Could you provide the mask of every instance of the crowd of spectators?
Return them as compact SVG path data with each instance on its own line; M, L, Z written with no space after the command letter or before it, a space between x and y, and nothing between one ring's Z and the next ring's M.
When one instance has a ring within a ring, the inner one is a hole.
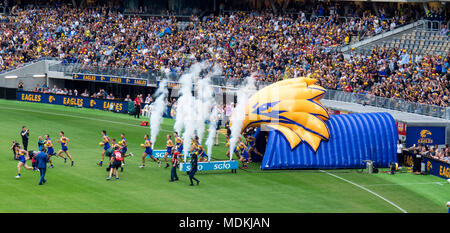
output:
M242 12L229 15L207 16L201 19L196 16L192 17L187 27L179 30L176 17L152 17L144 19L138 16L125 16L118 12L107 8L95 9L80 9L63 6L59 8L35 8L17 9L9 16L2 16L1 25L3 30L1 47L4 55L0 61L3 70L43 57L58 57L69 63L78 63L88 66L125 68L144 72L148 70L159 70L163 67L167 67L171 70L182 71L186 66L186 60L191 55L198 59L211 59L232 70L223 72L228 76L241 78L244 74L243 68L257 69L257 64L263 60L268 63L273 63L274 69L266 71L274 78L279 78L276 72L294 56L299 55L298 47L307 46L335 47L347 42L352 35L360 37L371 35L381 27L386 30L390 26L380 17L365 12L361 17L352 19L348 22L339 22L337 14L334 13L325 18L307 19L305 13L276 15L268 11L246 13ZM234 63L233 58L241 63L239 67L229 66ZM324 16L320 9L318 16Z
M443 8L440 8L436 9L428 9L425 13L425 19L433 21L437 21L444 22L446 18L446 12Z
M28 91L34 92L38 92L41 93L50 94L67 95L77 97L77 96L82 97L87 97L103 99L114 100L121 100L124 98L119 98L114 96L113 93L107 93L106 89L101 89L100 88L98 92L91 93L86 89L82 92L80 92L76 89L74 89L60 88L55 85L51 88L47 86L46 82L41 83L43 84L36 84L35 88Z
M450 85L450 54L444 57L437 55L427 55L413 54L404 50L399 50L395 48L379 47L375 47L370 54L364 55L362 54L352 53L349 59L344 59L343 53L326 53L314 52L308 59L305 66L298 70L300 76L309 74L313 77L318 79L321 86L329 89L342 90L346 92L352 92L369 94L382 97L397 99L401 99L412 102L436 105L447 108L450 95L449 89Z
M432 56L413 61L411 55L404 52L382 48L374 50L371 55L353 54L350 59L345 59L342 54L335 52L335 48L350 43L353 37L360 39L394 28L405 22L409 12L398 12L390 13L391 18L387 20L384 7L375 13L359 10L347 12L346 16L356 16L345 21L341 20L338 13L343 10L338 7L320 5L311 12L298 11L298 14L275 14L270 11L239 12L223 15L200 17L193 15L188 22L180 24L174 16L142 18L138 16L125 16L117 11L106 8L92 9L80 9L63 6L59 8L34 8L16 9L10 16L0 16L0 71L7 70L44 57L57 57L65 63L78 63L80 67L119 68L137 72L159 71L164 70L171 75L180 74L194 62L208 60L222 67L222 76L229 81L238 81L256 72L258 81L273 82L288 78L311 74L320 80L320 84L328 88L356 92L363 92L390 98L402 98L409 101L448 106L448 66L447 57Z
M441 162L450 163L450 149L448 144L443 147L439 148L438 145L431 146L429 145L425 145L417 144L419 145L414 145L409 148L406 148L401 150L403 154L409 154L413 156L413 158L427 157L430 158L441 161Z

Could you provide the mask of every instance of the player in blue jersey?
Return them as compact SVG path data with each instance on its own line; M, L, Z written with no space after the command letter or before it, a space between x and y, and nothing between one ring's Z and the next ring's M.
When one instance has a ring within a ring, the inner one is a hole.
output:
M49 168L53 168L54 166L51 159L52 156L56 155L54 151L53 144L48 133L44 137L45 140L44 145L47 151L47 156L49 157L49 161L50 165Z
M22 165L25 169L29 170L32 170L33 168L27 165L25 161L29 159L28 151L21 149L21 148L19 145L16 149L16 158L17 156L19 161L17 167L18 171L18 175L14 178L21 178L21 169Z
M205 151L205 150L201 144L197 144L198 160L200 162L206 162L208 161L208 157Z
M199 137L197 136L195 136L192 142L191 151L191 153L195 153L197 156L198 163L199 162L207 162L208 160L208 158L203 147L199 142Z
M232 159L232 156L234 155L231 154L229 149L230 145L230 138L227 134L226 138L227 142L226 143L226 148L228 149L226 153L226 155L227 157ZM240 147L239 142L233 152L233 154L235 154L239 161L240 159Z
M102 133L102 142L99 143L100 146L103 146L103 149L100 162L98 163L97 164L97 165L102 166L104 158L106 151L107 150L111 147L110 144L110 138L107 136L106 131L107 130L103 130Z
M251 162L252 160L255 156L259 156L263 157L263 155L257 150L256 145L256 138L252 136L248 135L245 136L246 139L248 151L249 157L248 162Z
M161 162L152 155L152 147L151 149L152 144L149 138L148 134L145 134L144 139L145 140L144 144L141 144L141 147L144 148L145 148L145 150L142 156L142 164L140 167L140 168L144 168L145 166L145 160L147 156L151 156L149 157L154 160L154 161L158 163L158 166L160 166Z
M131 156L132 158L133 154L133 153L126 154L128 150L128 144L124 133L121 134L121 138L118 142L118 145L120 150L121 156L121 172L123 172L123 167L125 164L125 158Z
M256 138L252 136L248 135L245 136L247 147L250 147L255 146L256 142Z
M128 149L127 147L128 147L127 141L126 140L125 135L123 132L121 135L121 140L117 143L120 145L121 149L121 153L124 155L125 155Z
M171 136L169 133L167 136L166 151L164 155L164 159L166 163L166 167L164 168L168 168L169 166L168 160L167 157L168 155L172 155L173 151L173 149L174 145L172 139L171 141Z
M125 134L123 132L121 135L121 139L118 143L120 147L120 151L122 154L122 158L123 158L122 162L122 166L121 171L123 171L123 165L125 165L125 157L131 156L132 158L133 154L133 153L126 154L128 150L128 144L125 138Z
M198 146L196 142L195 143L195 139L194 138L191 144L191 147L188 153L189 154L191 159L192 159L192 156L195 155L197 159L197 163L198 161Z
M245 169L247 169L247 164L249 159L248 148L245 144L245 142L244 144L240 138L239 140L237 149L240 154L240 156L239 160L242 162L243 166L242 168Z
M193 139L191 143L191 147L189 151L190 154L197 152L197 142L196 144L195 139Z
M64 159L65 163L67 160L67 158L63 156L62 155L63 151L71 161L71 166L75 165L72 157L68 151L68 147L67 147L69 140L69 138L65 137L64 132L62 131L60 131L60 140L56 141L59 143L61 143L61 150L57 153L57 157L58 156Z
M181 156L183 152L183 141L181 137L180 138L177 132L174 132L173 134L175 139L176 145L176 150L179 154L179 156Z

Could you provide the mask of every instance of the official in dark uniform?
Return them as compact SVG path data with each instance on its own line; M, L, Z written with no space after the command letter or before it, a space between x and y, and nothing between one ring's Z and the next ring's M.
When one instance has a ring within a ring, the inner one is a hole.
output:
M40 174L40 178L39 185L43 185L46 181L45 176L46 172L47 164L49 161L49 159L46 153L45 152L45 147L43 147L40 152L36 155L36 160L35 164L36 166L39 170Z
M227 136L230 137L231 135L230 121L228 119L225 123L225 127L227 131Z
M26 129L26 126L23 126L22 129L21 133L20 133L22 138L22 142L24 150L27 150L29 135L30 134L28 129Z
M191 156L191 169L189 173L190 185L191 186L193 186L193 180L195 180L199 186L200 181L194 177L197 170L198 158L196 153L192 153Z
M177 151L173 153L172 159L172 163L171 176L171 180L170 178L169 182L177 181L179 180L177 174L177 170L176 172L179 162L179 152Z
M413 166L412 170L413 174L421 174L421 167L422 157L427 151L425 145L419 145L419 147L414 147L413 156Z

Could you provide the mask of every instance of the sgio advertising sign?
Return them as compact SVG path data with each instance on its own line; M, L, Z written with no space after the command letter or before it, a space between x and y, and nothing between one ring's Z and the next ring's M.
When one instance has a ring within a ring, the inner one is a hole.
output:
M197 166L198 171L215 170L231 170L238 169L238 161L216 161L212 162L199 162ZM191 164L189 163L181 163L180 170L180 171L185 172L190 171L191 169Z
M164 156L166 152L166 150L153 150L152 153L153 157L157 159L164 158ZM179 155L179 157L180 160L183 159L184 155L183 154ZM172 158L171 154L168 154L167 158ZM147 158L150 158L150 156L147 156ZM190 158L189 154L187 157Z
M153 157L158 159L160 158L164 158L164 157L166 150L153 150L152 153ZM170 153L167 157L167 158L171 158L171 157Z

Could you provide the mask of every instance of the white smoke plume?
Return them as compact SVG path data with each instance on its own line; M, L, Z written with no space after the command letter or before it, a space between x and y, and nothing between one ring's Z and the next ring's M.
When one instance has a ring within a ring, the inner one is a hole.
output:
M185 130L182 136L184 146L183 147L183 153L185 157L186 157L188 153L191 148L192 139L195 134L195 124L197 112L191 110L195 107L195 99L192 95L189 97L185 99L187 100L182 103L186 106L184 107L189 107L190 110L184 112L185 117L184 128Z
M165 79L160 82L160 83L158 88L154 94L154 98L156 98L153 104L152 105L152 109L150 117L150 140L152 144L152 148L155 143L158 134L160 130L160 126L162 122L163 118L163 114L166 109L165 98L167 97L168 93L167 84L167 80Z
M189 119L188 117L192 111L191 102L191 98L193 98L192 93L192 88L195 77L198 77L202 69L203 65L200 63L196 63L191 66L188 72L181 76L179 81L181 86L179 92L179 97L177 103L175 122L174 126L174 130L180 135L184 127L185 122L190 121L195 119L195 117Z
M190 68L188 72L180 77L180 81L181 87L179 91L180 95L177 102L176 117L175 121L174 130L180 134L184 127L184 132L182 136L184 146L183 147L183 152L185 159L191 147L192 137L194 136L196 125L198 120L197 111L194 111L195 107L195 98L192 93L193 87L194 82L199 79L199 76L202 70L206 67L206 63L194 63Z
M208 161L210 160L212 154L212 150L215 137L217 128L216 129L218 118L218 111L217 106L214 106L212 112L210 116L210 122L209 126L208 135L206 142L207 149Z
M245 117L245 107L247 104L248 100L252 94L256 91L254 73L252 75L246 78L246 84L240 87L238 91L237 99L237 103L232 113L231 120L231 136L229 142L230 159L231 159L238 140L241 135L241 130L243 126L243 121Z
M211 71L207 75L205 78L198 80L197 84L198 90L197 95L196 106L198 113L198 120L196 126L196 133L199 138L199 142L202 143L203 138L205 129L205 122L208 118L211 112L212 107L214 102L214 93L213 89L211 85L211 77L213 77L221 74L222 70L219 66L214 66Z
M200 144L201 144L205 129L205 118L203 109L205 104L207 103L202 102L202 100L198 95L197 98L194 99L194 108L193 110L195 113L196 120L192 122L194 125L194 127L195 135L199 137L199 140Z

